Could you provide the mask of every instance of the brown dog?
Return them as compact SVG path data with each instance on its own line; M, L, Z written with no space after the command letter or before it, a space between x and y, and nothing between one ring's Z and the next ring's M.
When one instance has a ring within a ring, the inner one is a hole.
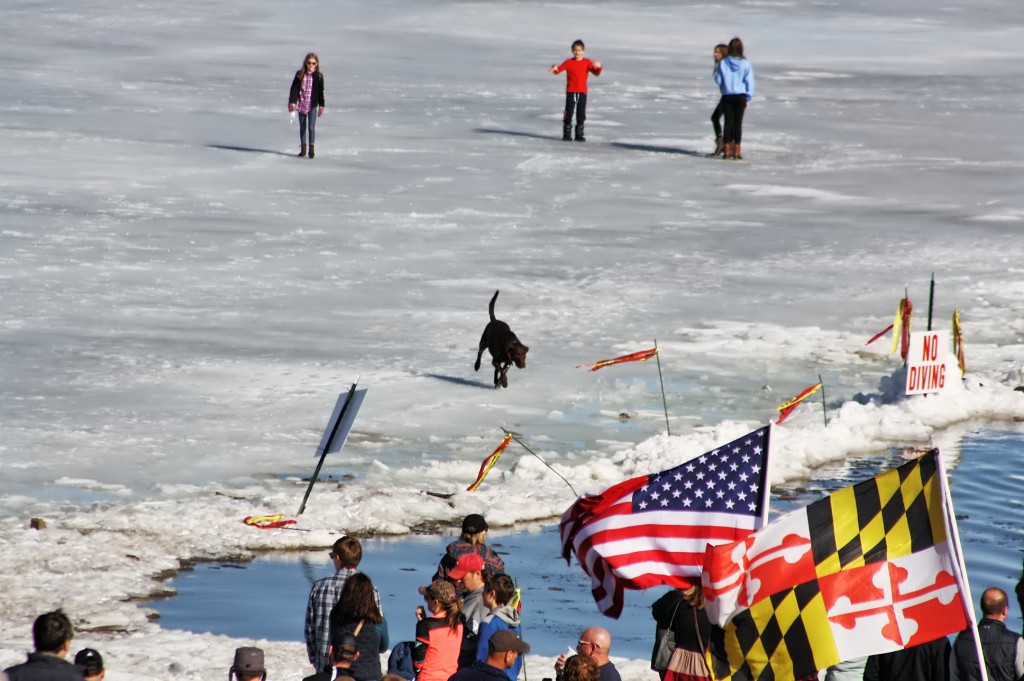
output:
M478 355L474 367L476 371L480 370L482 354L486 348L490 353L494 370L494 383L496 389L499 385L507 389L507 371L513 363L519 369L526 368L526 355L529 348L521 343L506 323L495 318L494 307L499 291L496 291L489 304L490 321L485 328L479 344Z

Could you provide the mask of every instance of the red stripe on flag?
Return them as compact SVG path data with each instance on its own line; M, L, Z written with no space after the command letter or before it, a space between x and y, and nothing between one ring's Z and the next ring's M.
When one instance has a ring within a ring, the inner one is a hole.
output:
M662 585L684 587L698 580L708 543L727 543L745 537L763 524L766 508L769 427L765 427L669 470L625 481L594 497L581 497L563 514L560 526L564 555L568 560L574 552L584 571L592 578L592 593L599 608L606 616L619 617L624 604L624 589L644 589Z

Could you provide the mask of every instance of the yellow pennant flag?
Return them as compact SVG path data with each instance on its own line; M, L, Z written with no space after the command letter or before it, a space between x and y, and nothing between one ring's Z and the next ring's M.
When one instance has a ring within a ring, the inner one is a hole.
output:
M471 492L476 491L488 473L495 464L502 453L511 441L513 435L508 432L499 445L482 463L476 479L466 490Z
M958 363L962 379L965 375L966 371L964 354L962 329L960 319L959 310L955 309L953 315L952 325L953 345L953 349L957 357Z

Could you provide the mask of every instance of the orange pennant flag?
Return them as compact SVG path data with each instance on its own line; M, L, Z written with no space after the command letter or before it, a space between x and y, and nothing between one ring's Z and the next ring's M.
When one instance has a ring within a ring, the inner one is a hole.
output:
M797 396L778 407L779 415L776 425L781 424L796 408L802 401L822 388L822 383L819 382L806 389Z
M589 371L596 371L604 367L626 362L641 361L645 361L658 354L658 348L653 348L641 351L611 359L603 360L593 363L590 367ZM577 365L578 368L588 365Z
M476 479L466 490L471 492L476 491L488 473L495 464L502 453L511 441L512 437L512 433L507 433L505 437L499 445L482 463Z

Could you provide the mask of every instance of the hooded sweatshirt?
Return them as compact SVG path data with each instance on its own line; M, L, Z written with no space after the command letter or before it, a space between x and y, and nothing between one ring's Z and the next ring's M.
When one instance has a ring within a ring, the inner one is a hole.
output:
M748 102L752 99L755 89L755 80L753 71L749 61L744 58L737 58L729 56L720 61L715 73L715 81L720 87L722 95L745 95Z
M508 605L501 605L491 611L480 625L476 660L486 661L488 654L488 641L494 633L502 629L510 629L521 639L521 624L520 613L514 608ZM516 681L522 666L522 656L518 656L512 668L504 670L511 681Z

